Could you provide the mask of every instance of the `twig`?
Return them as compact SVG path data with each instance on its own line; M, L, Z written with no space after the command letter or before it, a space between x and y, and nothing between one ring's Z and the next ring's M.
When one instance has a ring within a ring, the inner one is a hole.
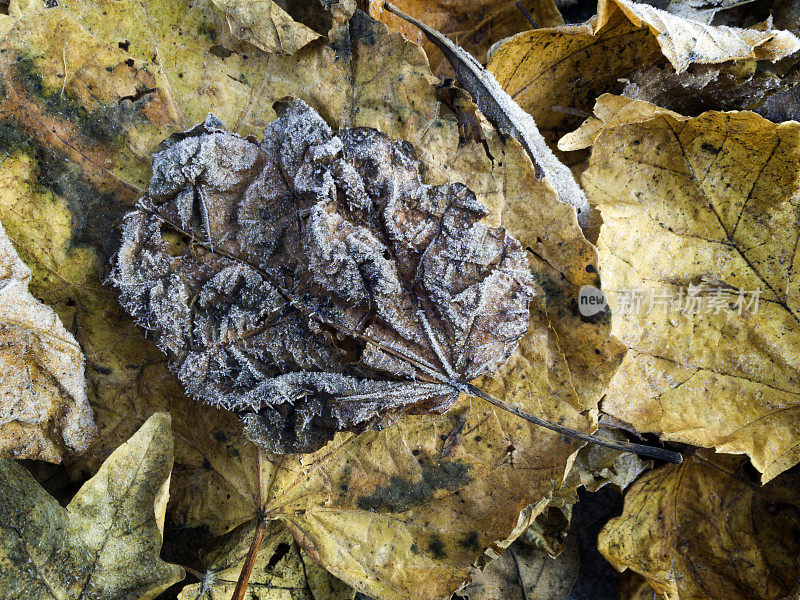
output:
M236 587L232 596L232 600L243 600L255 563L257 556L269 526L270 520L267 518L265 508L265 494L263 488L263 468L262 451L258 447L256 455L257 481L256 500L256 507L257 521L252 542L239 576Z
M537 29L538 27L530 14L521 1L517 1L516 6L521 10L523 14L530 23L534 29Z

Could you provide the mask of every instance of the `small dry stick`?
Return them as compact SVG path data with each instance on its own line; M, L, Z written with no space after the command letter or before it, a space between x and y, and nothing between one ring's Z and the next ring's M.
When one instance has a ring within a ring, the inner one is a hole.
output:
M252 573L258 552L266 534L269 524L269 520L261 516L258 519L253 539L234 591L232 600L243 600L245 595L250 577Z

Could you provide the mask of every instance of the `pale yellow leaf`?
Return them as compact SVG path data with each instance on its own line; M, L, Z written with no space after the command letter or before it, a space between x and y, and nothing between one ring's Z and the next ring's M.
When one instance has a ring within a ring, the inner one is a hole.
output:
M183 577L183 569L159 559L172 462L172 438L169 414L159 413L150 418L132 438L113 453L94 477L84 484L65 509L46 493L24 468L10 460L0 461L3 494L0 500L0 587L7 598L78 600L91 598L97 600L151 600Z

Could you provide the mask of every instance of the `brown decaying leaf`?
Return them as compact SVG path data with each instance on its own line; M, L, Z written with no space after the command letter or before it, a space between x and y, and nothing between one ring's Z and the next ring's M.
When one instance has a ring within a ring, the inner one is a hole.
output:
M630 74L621 93L630 98L644 101L694 117L707 110L726 110L749 109L759 106L764 97L782 87L782 81L775 74L762 69L763 62L752 60L744 60L710 65L691 65L688 70L677 74L671 65L653 65L636 71Z
M605 224L598 243L605 286L613 307L625 298L625 290L640 289L643 310L614 313L611 330L631 348L605 395L603 410L643 431L656 432L668 439L749 455L765 482L800 461L800 435L797 424L800 411L800 276L798 246L800 219L796 203L800 165L800 126L795 121L777 125L751 112L709 112L691 119L628 101L620 111L610 108L617 100L604 97L596 114L613 118L618 125L596 125L591 162L582 179L590 199L601 211ZM690 285L697 286L696 294L703 306L696 311L686 304L665 310L663 303L647 311L648 298L685 296ZM755 290L760 290L759 303L753 304Z
M494 51L487 66L510 96L532 115L546 139L552 144L580 123L582 113L590 111L595 99L603 93L622 91L620 80L648 67L668 61L675 72L682 73L693 63L716 64L736 60L778 60L796 51L799 43L794 35L786 31L726 28L705 25L669 14L647 5L623 0L598 0L598 14L585 24L549 28L520 33L505 41ZM687 78L676 77L677 83L684 84ZM568 157L569 162L575 162L580 157Z
M800 471L794 470L784 474L762 487L748 479L743 458L698 451L679 466L668 465L646 474L631 487L626 495L623 514L609 522L600 533L598 544L603 555L619 570L629 568L643 575L655 591L667 600L701 600L723 598L731 600L778 600L791 589L798 575L797 557L800 551Z
M394 2L400 9L447 36L484 64L487 52L493 44L516 33L529 30L532 26L518 6L516 0L461 0L455 3L444 0L399 0ZM417 28L382 8L385 0L368 0L369 14L387 25L391 31L399 32L409 39L422 46L428 57L432 72L439 77L450 75L452 71L441 51L422 34ZM554 0L527 0L524 5L538 27L549 27L565 24Z
M60 462L66 450L78 453L85 451L97 435L97 429L87 397L83 355L77 341L66 329L53 309L36 299L28 290L31 279L31 271L18 256L1 223L0 226L0 457Z
M580 552L575 538L569 538L564 550L557 558L553 558L544 550L525 544L515 542L502 556L492 561L481 571L476 571L470 584L458 592L458 596L470 600L533 600L537 599L566 600L577 579L580 566Z
M169 414L159 413L152 416L133 437L113 452L94 477L85 483L64 509L47 493L22 466L10 460L0 460L0 476L3 492L0 502L0 586L4 597L31 600L59 598L82 598L98 600L151 600L183 577L183 569L159 559L173 457Z
M711 24L714 17L718 12L726 10L753 2L753 0L669 0L666 6L661 6L665 11L682 18L697 21L707 25Z
M478 222L488 213L464 184L428 186L420 182L418 161L411 145L390 139L375 129L357 128L334 131L312 108L298 100L284 102L281 117L269 125L260 145L231 133L213 116L191 131L173 138L154 156L153 179L136 212L127 214L113 280L122 292L120 301L142 326L155 331L159 346L174 358L174 368L189 393L207 402L242 414L249 437L271 453L312 452L328 442L336 431L363 428L368 423L408 413L446 412L472 379L495 372L514 352L529 323L528 304L534 292L533 279L520 244L503 229Z
M580 234L573 209L558 202L549 186L535 179L525 151L513 140L502 141L490 128L483 131L493 162L479 143L459 144L457 121L438 117L436 92L422 51L355 10L350 2L333 4L333 28L327 39L310 43L291 55L271 55L232 36L225 15L209 2L60 0L58 8L45 10L35 2L19 13L0 44L0 69L4 93L0 100L0 138L7 151L1 172L0 217L33 272L31 291L55 308L83 348L87 358L88 395L98 417L101 437L73 469L92 469L155 410L170 410L177 439L170 511L179 523L205 525L222 534L265 509L271 518L290 522L295 536L329 571L379 598L435 598L449 593L469 576L469 567L485 546L499 550L514 536L520 510L533 503L541 511L551 490L558 485L575 445L474 398L462 398L454 410L467 416L461 440L449 458L440 457L444 440L454 429L455 417L448 415L409 416L385 431L338 435L330 446L306 457L266 460L262 479L267 483L259 501L254 445L244 443L236 415L185 399L162 354L123 311L112 288L102 284L109 258L119 245L119 222L143 192L151 175L150 157L161 140L214 112L236 134L260 134L275 117L272 102L289 94L304 100L335 127L376 127L392 138L405 139L418 150L425 185L463 181L492 212L486 221L503 226L522 243L541 294L533 298L529 331L500 373L482 380L479 387L528 411L585 431L594 427L591 413L623 355L621 345L607 334L609 322L602 314L586 322L579 317L574 300L582 284L598 285L596 251Z

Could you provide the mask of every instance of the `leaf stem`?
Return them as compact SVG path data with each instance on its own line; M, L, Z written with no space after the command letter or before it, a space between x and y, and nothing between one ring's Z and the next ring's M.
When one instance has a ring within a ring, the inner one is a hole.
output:
M232 600L243 600L246 592L248 583L253 570L257 554L266 534L270 521L263 516L259 516L254 533L254 537L238 579L236 587L232 596Z
M468 383L460 383L456 385L460 391L480 398L508 412L540 426L569 437L618 450L669 462L679 465L682 461L681 454L661 448L621 441L611 441L601 437L577 431L535 416L493 396Z
M536 23L524 5L521 1L516 1L516 5L527 19L534 29L537 29L538 27Z

